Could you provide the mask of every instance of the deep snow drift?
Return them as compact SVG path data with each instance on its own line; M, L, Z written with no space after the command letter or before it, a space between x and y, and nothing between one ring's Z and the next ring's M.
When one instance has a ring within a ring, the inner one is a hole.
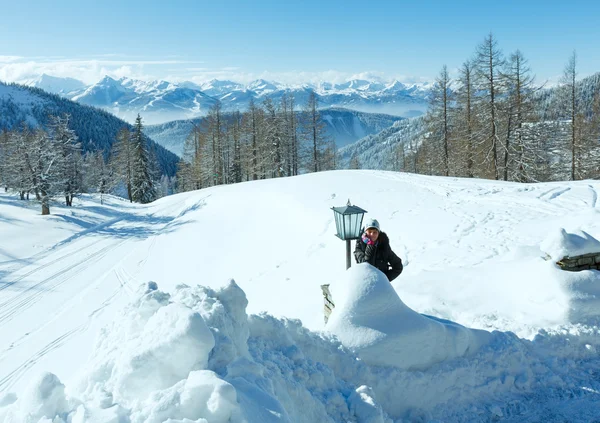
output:
M154 282L140 288L136 298L98 336L91 359L73 384L66 386L52 373L41 374L20 396L9 394L0 399L0 420L13 423L62 422L91 423L99 422L168 423L211 422L375 422L444 420L487 421L505 417L536 421L564 415L583 421L600 412L599 394L600 382L589 373L598 371L597 351L600 345L597 331L579 333L580 340L569 342L570 335L539 335L534 342L520 340L512 334L475 332L470 334L468 329L454 330L450 322L440 323L411 311L398 299L388 302L385 276L373 268L359 266L347 277L342 305L332 316L331 330L343 338L341 344L327 333L319 334L308 331L297 321L276 319L268 315L246 316L246 295L233 281L217 291L204 287L179 285L172 294L160 291ZM415 358L425 372L405 371L399 367L371 365L383 356L403 367L402 356L414 364ZM367 328L389 328L384 341L363 331ZM455 358L467 353L464 343L469 335L479 344L462 359ZM562 411L563 401L576 398L577 410ZM403 316L408 320L398 328L388 319ZM372 307L387 303L388 309L379 314ZM429 363L416 357L421 349ZM351 328L335 322L353 322ZM416 333L415 326L425 329Z
M598 304L599 271L563 272L553 263L558 257L595 249L600 233L595 182L525 185L365 171L341 171L207 189L166 198L142 207L107 196L104 206L95 197L83 196L73 208L53 207L53 216L41 217L37 208L0 193L0 357L0 415L7 421L105 422L276 421L304 422L473 421L589 421L599 414ZM379 219L406 269L391 285L363 265L344 272L344 245L335 237L331 207L346 203L348 198ZM328 326L324 327L319 285L329 282L337 305Z
M427 368L436 363L478 351L480 346L489 342L489 333L484 331L469 329L448 321L443 321L417 313L405 305L398 296L383 273L368 264L364 263L349 269L347 279L331 284L330 289L336 305L328 321L326 329L336 335L344 345L352 349L368 364L393 366L406 369Z

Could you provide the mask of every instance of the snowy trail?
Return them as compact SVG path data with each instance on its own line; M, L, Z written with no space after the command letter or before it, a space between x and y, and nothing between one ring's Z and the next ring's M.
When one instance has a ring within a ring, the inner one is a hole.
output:
M123 268L129 264L129 259L139 247L144 251L150 250L163 229L171 223L172 218L156 219L157 213L168 212L170 205L149 212L143 208L136 214L127 212L117 217L109 217L78 232L27 258L11 261L8 266L0 267L0 336L3 341L0 351L0 393L21 387L29 379L28 375L49 367L67 379L84 360L81 351L90 351L96 332L114 312L129 300L134 291L132 284L133 277Z

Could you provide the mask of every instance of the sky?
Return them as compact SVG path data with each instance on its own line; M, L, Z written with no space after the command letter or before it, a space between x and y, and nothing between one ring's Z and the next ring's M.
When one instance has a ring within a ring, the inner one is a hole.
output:
M45 73L76 78L88 83L96 82L106 74L111 76L200 82L216 78L247 82L259 78L295 83L324 81L340 82L357 77L374 77L386 80L398 79L404 82L432 81L445 64L452 73L471 57L477 46L491 31L505 54L521 49L539 82L557 80L573 51L577 50L579 75L583 77L600 71L600 26L596 23L600 12L600 2L576 0L554 4L537 0L508 0L500 2L461 1L403 1L377 2L304 0L300 2L266 0L246 1L234 0L224 1L172 0L168 5L164 2L129 0L125 2L110 0L100 2L84 0L24 1L0 0L0 41L0 81L18 81Z

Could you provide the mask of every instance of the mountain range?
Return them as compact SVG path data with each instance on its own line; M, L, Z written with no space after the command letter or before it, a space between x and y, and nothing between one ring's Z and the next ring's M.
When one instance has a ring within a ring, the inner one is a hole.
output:
M84 152L101 150L107 155L110 150L119 130L125 127L133 128L130 124L104 110L80 104L56 94L50 93L39 88L29 87L16 84L5 84L0 81L0 132L5 129L10 130L24 123L31 127L47 127L50 115L59 115L66 114L70 115L69 126L76 132ZM178 157L150 139L149 144L156 156L162 174L171 176L175 175L178 161ZM55 89L59 89L58 85L54 85Z
M101 108L131 123L139 112L147 123L156 124L176 120L196 118L205 115L210 107L220 100L224 111L245 110L251 98L259 102L270 96L276 103L286 93L294 96L297 108L301 109L306 102L310 93L315 91L321 108L339 107L370 113L383 113L403 117L413 117L422 115L427 110L430 84L405 84L396 80L384 82L360 79L355 79L340 83L323 82L316 84L291 85L260 79L246 84L225 80L213 80L200 84L192 82L145 81L128 78L116 79L106 76L97 83L89 85L72 78L59 78L43 74L38 78L20 81L22 84L40 88L80 103Z

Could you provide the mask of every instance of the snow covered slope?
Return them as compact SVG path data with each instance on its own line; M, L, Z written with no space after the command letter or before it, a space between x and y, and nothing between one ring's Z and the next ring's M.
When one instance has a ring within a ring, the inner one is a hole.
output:
M212 188L164 198L148 206L133 205L111 197L105 205L86 195L71 209L52 207L57 213L47 218L7 194L0 194L0 319L0 392L0 421L37 423L44 416L59 422L131 422L238 421L264 422L519 421L589 421L600 413L598 402L600 279L597 271L563 272L548 257L588 250L600 236L597 196L600 183L589 181L529 185L369 171L337 171ZM361 265L345 271L344 244L335 237L331 207L345 204L349 198L379 220L406 269L391 285ZM324 327L320 284L330 283L338 304L328 327Z

